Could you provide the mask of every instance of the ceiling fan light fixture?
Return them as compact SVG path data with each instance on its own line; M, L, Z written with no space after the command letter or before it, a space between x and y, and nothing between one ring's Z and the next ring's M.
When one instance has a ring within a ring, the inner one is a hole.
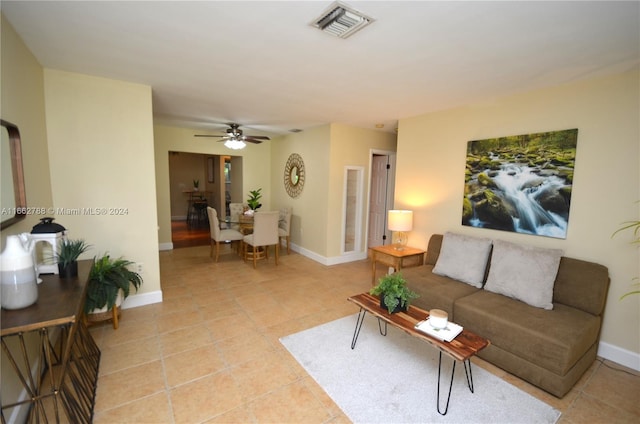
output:
M233 150L237 150L242 149L246 147L246 143L244 141L234 138L230 138L224 142L225 147L229 148Z
M341 2L336 1L317 18L311 22L311 25L327 33L340 38L346 38L352 35L375 20L352 8Z

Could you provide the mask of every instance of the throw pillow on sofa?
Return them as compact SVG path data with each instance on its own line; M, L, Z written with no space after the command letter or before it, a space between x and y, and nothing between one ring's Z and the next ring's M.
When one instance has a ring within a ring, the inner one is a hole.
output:
M495 239L493 243L493 250L489 274L484 288L489 291L512 297L533 306L549 310L553 309L553 291L560 261L563 252L559 249L547 249L515 244Z
M464 282L478 288L482 288L487 264L491 250L492 242L490 239L466 236L450 232L446 232L443 236L442 246L436 263L432 272L436 274L444 276Z

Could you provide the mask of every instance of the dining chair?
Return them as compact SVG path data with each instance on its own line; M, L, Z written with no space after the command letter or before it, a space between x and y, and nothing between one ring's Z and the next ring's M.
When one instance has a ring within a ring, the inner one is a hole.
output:
M216 252L215 261L218 262L220 246L220 242L228 243L241 242L244 236L239 231L232 229L220 229L220 224L217 215L217 211L213 208L207 206L207 212L209 220L211 241L210 257L213 257L214 244L215 244ZM241 247L238 245L238 252L240 252Z
M284 238L286 242L287 254L290 254L290 229L292 210L291 208L281 208L279 212L279 219L278 228L279 238Z
M229 203L229 215L230 221L234 224L230 224L230 228L236 230L240 230L239 221L239 217L243 214L244 210L244 205L241 203Z
M268 262L268 250L271 245L275 245L275 260L276 266L278 265L279 249L278 221L279 216L279 211L267 211L263 212L258 212L254 213L253 233L243 237L243 254L244 260L252 259L254 268L256 268L257 259L266 259ZM248 250L251 245L251 252Z

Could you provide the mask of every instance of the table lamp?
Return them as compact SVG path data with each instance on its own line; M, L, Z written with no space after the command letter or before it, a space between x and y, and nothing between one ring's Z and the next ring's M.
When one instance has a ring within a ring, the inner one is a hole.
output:
M412 230L412 226L413 212L409 210L388 210L388 230L396 232L396 239L393 247L397 250L404 250L408 240L408 236L406 232Z

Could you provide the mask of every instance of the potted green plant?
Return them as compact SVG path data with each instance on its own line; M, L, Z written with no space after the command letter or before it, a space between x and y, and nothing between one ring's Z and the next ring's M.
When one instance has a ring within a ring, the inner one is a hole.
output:
M198 179L194 179L193 181L193 185L194 191L198 191L199 187L199 181Z
M127 298L130 293L131 285L137 291L143 282L142 277L137 273L127 268L135 263L123 258L112 259L109 254L105 254L99 258L94 258L94 263L90 271L87 289L84 309L86 314L101 314L110 311L118 306L118 302ZM117 328L116 319L116 314L114 314L114 328ZM107 315L105 319L111 318Z
M380 308L387 308L389 313L393 313L401 311L406 311L411 301L419 297L419 295L411 290L407 286L407 282L399 272L384 276L379 279L379 283L370 290L370 294L380 296Z
M76 240L66 239L62 239L59 244L57 252L54 256L54 260L58 266L59 276L62 278L72 278L78 276L78 266L77 261L80 255L88 250L91 246L81 239Z
M262 198L261 192L261 188L258 188L260 189L250 191L249 193L249 197L247 201L247 204L251 210L255 211L256 210L262 206L260 202L258 201Z

